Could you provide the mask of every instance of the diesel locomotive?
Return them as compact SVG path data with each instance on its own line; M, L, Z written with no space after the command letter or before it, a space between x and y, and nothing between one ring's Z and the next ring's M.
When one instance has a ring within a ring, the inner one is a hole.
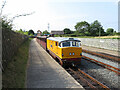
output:
M53 37L39 36L41 37L37 37L37 42L46 50L62 65L75 64L80 64L82 55L81 41L76 38L69 38L57 37Z

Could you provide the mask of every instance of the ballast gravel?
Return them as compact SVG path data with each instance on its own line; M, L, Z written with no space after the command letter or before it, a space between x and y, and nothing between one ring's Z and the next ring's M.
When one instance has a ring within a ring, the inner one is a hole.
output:
M85 56L89 57L98 61L102 62L106 64L108 64L114 67L118 68L119 67L119 63L114 61L114 62L110 60L104 59L100 57L86 53L83 52L82 54Z
M118 89L119 85L119 76L115 73L109 70L95 64L85 60L86 59L82 59L81 62L81 64L80 69L81 69L96 79L107 86L112 89Z

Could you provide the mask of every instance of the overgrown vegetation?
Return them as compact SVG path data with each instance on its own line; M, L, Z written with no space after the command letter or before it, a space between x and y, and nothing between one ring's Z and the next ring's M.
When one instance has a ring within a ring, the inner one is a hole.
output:
M2 20L2 30L12 30L12 24L9 19L8 21L6 16L5 18L3 15Z
M11 30L13 30L13 24L12 23L13 23L13 21L15 18L21 17L21 16L27 16L27 15L30 15L34 13L30 13L30 14L21 14L21 15L19 15L17 14L16 16L13 17L14 17L8 20L7 17L5 17L4 15L2 15L2 12L6 2L6 0L4 0L3 5L2 5L2 8L0 9L1 11L0 11L0 17L2 21L2 31L7 31L5 33L4 32L2 36L5 37L5 34L6 36L10 36L10 38L9 37L6 39L6 38L4 38L5 44L2 43L2 45L3 47L6 46L9 47L7 48L5 47L5 50L4 51L7 52L7 54L6 53L4 53L5 54L5 57L10 55L11 56L11 58L9 57L10 58L10 61L9 61L6 58L5 61L10 63L7 63L7 64L5 68L2 68L4 70L2 71L2 86L3 88L24 88L25 87L25 78L26 78L26 66L27 66L27 60L28 60L29 44L30 43L30 39L29 40L27 40L29 38L26 35L30 35L29 31L27 32L22 31L22 29L18 30L17 32L18 32L18 33L16 33L14 31L11 31ZM14 41L14 39L16 39L16 37L18 38L19 35L21 35L21 37L19 37L20 40L23 40L25 37L27 41L24 41L24 44L23 43L19 44ZM18 35L18 36L15 37L13 37L14 35L12 35L11 33L8 33L10 31L10 32L13 32L14 34ZM14 51L14 49L17 49L17 52L15 51L15 53L13 54L13 55L9 54L10 53ZM15 48L11 48L10 45L15 47ZM14 44L11 44L9 42L14 42ZM22 33L18 35L18 33ZM25 34L25 35L21 35L21 34ZM2 56L2 60L4 60ZM18 47L21 47L18 49ZM7 49L10 48L10 50ZM13 57L14 54L14 57ZM11 38L13 38L11 39ZM22 45L21 45L22 44ZM21 45L21 46L20 45ZM13 57L13 58L12 57ZM12 59L11 58L12 58ZM2 64L3 64L3 63Z
M46 30L42 32L42 35L49 34L51 34Z
M16 30L17 33L20 33L25 35L34 36L35 34L33 30L32 29L28 31L23 31L21 28L20 30Z
M25 85L26 71L27 64L29 52L29 47L30 39L24 43L18 50L18 51L11 61L8 65L6 69L2 74L2 82L3 88L25 88Z
M18 33L22 33L20 34L28 35L28 31L22 31L22 29L18 30L15 31Z

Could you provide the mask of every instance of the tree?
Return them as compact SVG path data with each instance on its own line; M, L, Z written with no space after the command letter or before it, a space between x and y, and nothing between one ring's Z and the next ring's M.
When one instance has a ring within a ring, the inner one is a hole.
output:
M114 29L112 28L108 28L106 32L108 36L109 35L113 35L114 31Z
M22 14L18 15L18 14L10 19L10 20L12 23L14 19L24 16L26 16L34 14L36 12L30 12L32 13Z
M28 35L32 35L30 34L34 35L34 31L32 29L28 31Z
M72 33L70 29L68 28L66 28L62 31L64 31L64 34L71 34Z
M89 30L90 28L90 32L91 36L101 36L105 35L105 33L103 27L100 22L97 21L99 20L96 20L91 24Z
M16 30L17 33L22 33L20 34L28 35L28 31L27 31L20 29L21 30Z
M88 35L89 33L89 26L90 26L88 22L84 21L80 22L78 22L75 26L75 28L78 33L83 33L80 35Z
M51 34L46 30L44 31L43 32L42 34L44 35L45 34Z

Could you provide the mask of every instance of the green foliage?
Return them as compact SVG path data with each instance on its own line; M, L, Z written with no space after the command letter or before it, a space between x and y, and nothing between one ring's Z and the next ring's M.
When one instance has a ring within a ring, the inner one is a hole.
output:
M80 22L78 22L75 26L75 28L78 34L79 33L82 35L87 35L88 34L89 36L89 30L90 24L88 22L84 21ZM86 32L88 33L85 33Z
M66 28L62 31L64 31L64 34L71 34L72 33L70 29L68 28Z
M28 35L30 35L30 36L35 34L33 30L32 29L28 31Z
M43 32L42 34L44 35L45 34L51 34L46 30L44 31Z
M106 32L108 36L109 35L113 35L114 33L114 29L112 28L108 28Z
M102 36L105 35L104 29L103 28L101 24L99 24L101 23L97 21L99 20L95 20L94 22L90 24L87 22L86 21L78 22L75 26L76 31L75 34L79 36L100 36L98 35Z
M120 36L120 32L116 33L115 34Z
M9 19L8 21L6 17L2 17L2 30L7 30L5 29L10 30L12 30L12 25Z
M28 35L28 31L22 31L22 29L19 29L21 30L15 32L20 33L25 35Z
M90 26L90 34L93 36L100 36L98 35L102 36L106 34L105 33L103 27L100 22L97 21L99 20L95 20Z
M16 54L13 58L11 62L10 62L5 70L2 74L2 87L5 88L25 88L26 73L27 64L29 52L29 48L30 40L27 41L21 46Z

